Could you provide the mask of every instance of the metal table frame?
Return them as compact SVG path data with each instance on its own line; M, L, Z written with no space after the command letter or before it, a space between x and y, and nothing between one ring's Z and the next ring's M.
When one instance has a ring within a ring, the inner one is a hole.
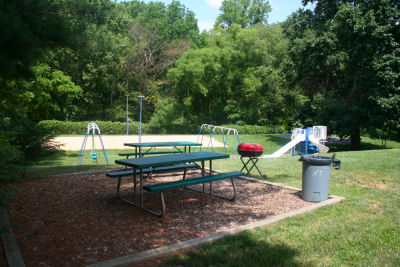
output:
M176 142L156 142L136 143L124 143L124 146L134 147L135 149L135 158L143 156L141 155L142 148L149 148L144 153L148 152L152 149L156 147L172 147L176 149L182 153L191 153L191 147L194 146L202 146L202 144L201 143L186 141L180 141ZM184 149L182 150L178 148L180 147L184 147Z
M183 163L201 162L201 168L202 176L205 176L205 161L209 160L209 170L210 176L212 173L212 160L220 159L229 158L228 154L215 153L211 152L194 152L192 153L184 153L173 155L169 155L146 157L127 159L116 160L115 163L124 166L133 168L133 183L134 187L133 194L133 201L126 199L122 198L119 192L120 182L118 182L117 189L117 194L120 198L122 200L136 207L138 207L154 215L158 216L160 215L144 207L143 195L143 181L144 183L143 170L145 168L155 168L161 166L165 166ZM136 172L139 168L139 183L140 201L138 205L136 202L137 180L137 176ZM184 171L183 179L185 179L186 173L186 168ZM203 183L203 192L205 191L205 187ZM210 192L212 192L212 187L210 187Z

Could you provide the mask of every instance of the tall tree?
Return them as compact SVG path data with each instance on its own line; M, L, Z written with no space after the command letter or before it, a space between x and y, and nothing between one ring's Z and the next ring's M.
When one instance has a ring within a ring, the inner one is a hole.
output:
M39 58L42 58L46 49L60 45L71 44L74 25L68 19L70 12L70 6L74 4L75 0L68 0L64 2L44 0L2 0L0 4L0 75L4 78L11 78L20 77L29 73L31 65L35 63Z
M290 39L290 56L292 63L293 71L292 81L301 85L305 90L310 99L310 115L315 123L327 124L330 129L341 136L349 136L352 141L352 147L357 150L360 146L360 137L362 129L372 134L385 127L400 131L400 68L399 23L400 14L398 2L393 0L371 1L339 1L323 0L315 1L309 0L302 3L317 3L314 12L300 10L291 16L285 24L285 32Z
M212 123L237 123L267 125L287 125L290 111L289 107L293 97L292 92L287 91L281 73L282 62L285 62L287 42L283 36L279 25L268 26L258 25L243 29L235 24L227 33L222 29L214 30L211 34L205 47L198 49L191 49L178 60L175 68L170 69L167 76L179 104L187 109L183 111L187 114L186 119L190 118L197 123L206 121Z
M272 10L269 1L263 0L224 0L220 8L221 14L217 17L216 24L217 26L225 28L230 28L233 24L237 24L244 28L252 25L259 24L267 24L268 13Z
M1 164L0 178L8 178L16 173L22 161L25 165L38 159L49 146L49 139L51 135L37 124L35 120L36 113L32 112L31 107L25 100L37 100L41 98L40 102L49 100L48 96L56 91L61 92L80 90L69 79L60 72L45 71L41 73L33 67L45 58L48 50L60 46L71 45L77 31L80 27L78 21L71 19L71 10L73 6L81 5L81 1L75 0L56 1L42 0L3 0L0 4L0 131L0 146ZM47 110L52 103L47 102L35 111ZM31 79L36 76L40 76L44 78L37 83ZM52 82L56 90L50 86Z

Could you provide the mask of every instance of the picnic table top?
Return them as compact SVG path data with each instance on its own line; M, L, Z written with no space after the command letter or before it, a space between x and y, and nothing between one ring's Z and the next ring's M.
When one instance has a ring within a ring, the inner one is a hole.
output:
M217 153L211 152L194 152L190 153L182 153L173 155L169 155L146 157L116 160L115 163L126 166L138 168L143 168L161 166L190 162L219 159L229 158L228 154Z
M135 143L124 143L125 146L138 147L161 147L180 146L203 146L201 145L203 144L194 142L186 141L173 141L171 142L153 142Z

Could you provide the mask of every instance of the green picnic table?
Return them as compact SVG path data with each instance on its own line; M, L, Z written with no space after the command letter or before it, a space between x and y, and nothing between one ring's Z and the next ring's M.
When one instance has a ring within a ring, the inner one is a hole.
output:
M123 198L119 195L122 200L130 204L140 208L154 215L161 216L165 215L165 205L163 191L174 188L203 183L203 192L205 192L204 183L210 182L210 195L213 195L212 190L212 182L214 181L231 178L234 193L234 197L229 200L234 200L236 193L235 185L233 179L233 178L244 174L241 172L232 172L212 175L212 160L229 158L229 154L225 154L210 152L194 152L192 153L183 153L172 155L167 155L116 160L115 163L121 165L132 168L133 170L133 181L134 185L133 194L133 201L128 200ZM157 169L157 167L168 166L172 166L178 164L184 164L193 163L196 162L201 162L201 177L185 179L186 169L184 169L183 179L179 181L170 182L153 185L144 186L143 174L145 169L152 168ZM162 205L162 212L158 213L145 208L143 201L143 189L152 192L160 192ZM139 176L139 183L140 201L139 206L136 202L137 180L137 176ZM210 168L208 177L205 174L205 161L209 161L209 166ZM117 194L119 191L120 183L117 184ZM216 196L224 198L227 198L225 197L213 194Z
M129 157L130 156L134 154L135 158L140 157L144 155L156 154L183 153L191 152L191 147L194 146L203 146L201 145L203 144L194 142L186 141L176 141L174 142L152 142L130 143L124 143L124 146L134 147L135 149L135 153L121 153L120 155ZM169 151L150 151L153 149L158 147L172 147L176 149L177 150ZM147 148L147 150L143 152L142 151L143 148ZM183 150L179 149L183 147Z

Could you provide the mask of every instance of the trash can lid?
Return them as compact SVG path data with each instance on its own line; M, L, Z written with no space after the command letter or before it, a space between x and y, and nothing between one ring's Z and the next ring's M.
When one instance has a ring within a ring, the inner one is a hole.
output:
M299 161L307 162L308 164L313 165L322 166L331 164L335 158L333 157L315 156L301 156L299 159Z

